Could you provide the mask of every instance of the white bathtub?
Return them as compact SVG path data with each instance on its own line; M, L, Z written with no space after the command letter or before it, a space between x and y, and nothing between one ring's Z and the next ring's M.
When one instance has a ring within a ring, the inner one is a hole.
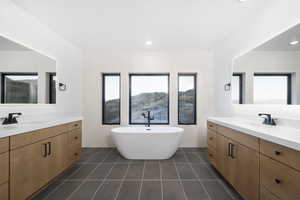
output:
M151 159L167 159L171 157L175 153L179 146L183 135L184 129L176 127L151 127L151 130L148 130L144 127L121 127L111 129L112 138L117 148L121 155L128 159L141 159L146 160Z

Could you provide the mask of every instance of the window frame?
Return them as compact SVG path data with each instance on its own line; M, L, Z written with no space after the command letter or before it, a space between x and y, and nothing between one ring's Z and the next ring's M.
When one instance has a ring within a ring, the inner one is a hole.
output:
M55 97L55 102L52 102L52 95L53 83L52 81L54 76L57 76L55 72L48 73L49 75L49 81L48 79L49 83L49 89L48 93L49 91L49 95L48 99L49 98L48 100L49 104L56 104L57 98L56 99L57 95ZM56 91L57 92L56 88L56 84L55 86L55 89ZM58 94L56 93L54 93L56 94Z
M133 123L132 120L131 116L132 112L131 104L132 100L131 101L132 87L132 77L135 76L167 76L168 78L168 91L167 96L168 94L167 100L168 98L167 104L168 102L167 108L168 112L167 113L167 123L154 123L150 122L150 125L169 125L170 123L170 73L129 73L129 124L132 125L144 125L147 123Z
M102 125L120 125L121 123L121 73L102 73ZM119 103L118 107L119 105L119 122L117 123L111 123L105 122L104 118L105 114L105 77L108 76L118 76L119 78L119 92L120 98Z
M243 81L244 81L243 78L244 78L243 73L233 73L232 77L233 76L238 76L239 78L239 104L244 104L243 97L244 92Z
M177 88L177 123L180 125L197 125L197 73L178 73L177 78L177 84L178 82L177 86L178 90ZM194 88L195 92L194 111L195 111L194 114L194 122L192 123L181 123L179 119L179 91L180 93L179 88L179 84L180 84L179 80L180 76L193 76L194 78Z
M38 76L38 73L34 72L1 72L1 104L11 104L9 103L5 103L5 76ZM27 106L27 103L21 103L24 104L26 104ZM29 103L28 104L32 104L34 103ZM38 103L38 98L37 101Z
M290 73L259 73L255 72L253 76L255 77L256 76L268 76L266 77L271 76L269 77L274 76L283 76L287 77L287 104L285 105L291 105L292 103L292 74ZM254 89L253 92L254 94ZM254 102L254 99L253 100Z

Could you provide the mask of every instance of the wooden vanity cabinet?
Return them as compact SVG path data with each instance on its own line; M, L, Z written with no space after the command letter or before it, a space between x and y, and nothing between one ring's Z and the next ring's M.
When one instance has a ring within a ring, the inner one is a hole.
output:
M70 159L70 154L74 154L75 152L72 148L73 143L70 140L70 136L74 132L76 132L77 136L81 138L81 127L76 125L76 128L69 128L75 124L71 123L62 126L49 128L31 133L14 136L12 137L12 141L15 141L13 148L10 153L10 200L23 200L29 198L70 166L76 159ZM76 153L81 150L81 139L77 144ZM13 138L14 137L20 137L26 139L22 142L19 138ZM48 138L44 138L47 134ZM31 138L26 138L26 135ZM38 135L40 134L46 134L44 135ZM36 138L38 138L38 142Z
M223 176L241 195L246 200L300 200L300 152L289 148L248 135L226 127L209 122L208 125L208 138L212 135L210 130L216 130L215 133L216 142L215 146L210 144L208 140L208 154L212 149L215 153L214 163L210 160L211 163Z
M249 141L248 137L245 141L242 136L237 137L239 141L236 141L234 135L236 134L240 134L223 127L219 128L218 125L216 135L216 145L215 166L218 170L231 185L247 200L259 200L259 153L257 149L253 149L248 147L249 143L247 143L247 147L244 143ZM250 144L251 146L256 148L258 146L254 143ZM250 141L256 141L251 139L250 139ZM208 150L210 147L208 144Z
M5 138L0 139L0 199L3 200L8 200L9 198L8 182L9 180L9 138L7 137Z

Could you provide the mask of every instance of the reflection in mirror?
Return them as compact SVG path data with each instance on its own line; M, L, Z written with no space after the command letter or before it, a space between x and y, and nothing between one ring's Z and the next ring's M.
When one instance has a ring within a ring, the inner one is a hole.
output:
M300 24L287 31L256 48L250 52L236 59L234 63L232 81L232 102L235 104L274 104L281 105L300 104L300 55L300 44L298 40L300 41Z
M17 43L0 36L0 94L1 104L55 104L56 102L56 86L57 82L56 71L56 62L52 59Z

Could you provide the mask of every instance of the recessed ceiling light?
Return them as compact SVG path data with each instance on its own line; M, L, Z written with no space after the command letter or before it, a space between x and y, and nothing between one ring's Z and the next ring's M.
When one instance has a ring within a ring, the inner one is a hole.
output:
M299 41L297 40L293 40L295 41L291 41L289 44L293 46L299 44Z
M246 2L248 0L238 0L241 2Z
M145 45L150 46L153 44L152 41L147 41L146 40Z

